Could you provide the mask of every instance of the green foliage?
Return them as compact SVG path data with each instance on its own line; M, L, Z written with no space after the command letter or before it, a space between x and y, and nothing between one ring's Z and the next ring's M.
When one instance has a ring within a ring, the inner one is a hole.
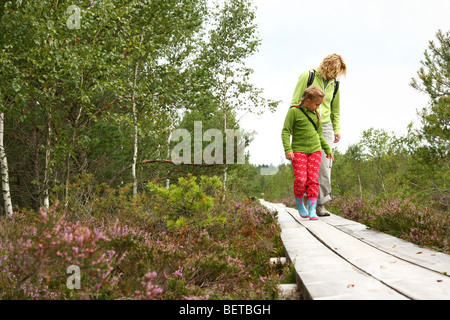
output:
M168 189L164 187L160 187L155 183L149 183L147 186L150 196L152 196L156 205L154 210L163 215L166 212L170 212L178 218L180 216L191 216L201 214L206 214L211 211L214 205L213 196L217 196L222 188L222 184L217 177L211 177L202 176L199 183L196 182L197 177L190 175L186 178L178 178L178 184L172 184Z
M228 185L227 189L230 193L235 194L243 195L249 198L253 199L257 199L261 198L261 193L263 193L264 185L264 177L260 175L260 169L248 163L232 166L229 171L228 180Z
M425 92L429 95L430 101L429 106L425 108L419 113L422 122L422 126L418 131L416 135L419 142L414 156L415 163L420 170L413 184L426 193L440 197L447 197L446 204L448 207L448 186L450 182L449 157L450 147L450 39L450 31L444 32L440 30L436 34L437 42L430 40L429 51L425 49L424 58L421 62L422 66L417 73L419 79L413 79L411 86L421 92Z
M64 207L58 206L35 213L31 211L16 213L14 220L1 217L0 226L0 289L0 298L5 299L276 299L278 295L276 285L283 281L289 270L283 267L277 269L270 266L269 258L283 254L279 227L271 213L257 203L231 199L222 200L221 184L218 178L201 177L198 181L193 177L182 179L167 192L153 184L149 186L151 191L133 198L129 187L118 190L94 183L90 174L76 178L76 185L71 185L70 214L65 213ZM71 290L65 285L69 275L65 272L70 265L79 266L81 274L80 289ZM175 200L191 200L193 211L188 213ZM174 203L173 208L152 210L163 200ZM87 188L89 192L90 213L76 211L86 207ZM171 222L161 215L172 217ZM184 195L179 192L184 191L190 195Z
M294 173L291 165L280 165L276 174L272 176L264 176L264 189L263 191L265 199L282 199L290 197L293 197L293 191Z
M224 168L220 164L208 172L194 166L172 171L164 162L155 162L147 166L139 165L146 159L165 159L169 153L168 137L178 125L188 126L191 117L220 129L239 127L235 117L237 109L261 112L266 109L273 110L277 102L262 98L262 91L251 84L249 76L253 71L245 66L245 59L255 53L260 42L252 2L247 0L233 0L211 6L204 0L164 0L150 1L108 0L97 2L82 1L76 4L80 20L79 28L69 27L68 21L73 18L74 12L67 12L68 2L40 1L15 1L1 2L0 39L0 109L5 112L5 142L10 165L10 180L13 202L20 208L29 207L37 210L43 202L43 196L55 186L65 186L51 197L65 203L70 196L70 186L83 171L94 175L94 180L120 186L129 183L133 179L126 169L134 160L134 147L138 148L137 155L139 191L144 190L148 181L170 179L174 181L188 173L214 175Z
M276 103L261 98L261 92L248 81L252 70L245 67L244 61L259 46L251 1L233 1L208 9L204 0L134 1L108 0L94 3L85 1L79 3L81 22L79 29L67 28L67 3L44 0L10 2L1 17L0 60L0 106L6 117L7 146L14 202L21 208L14 221L2 222L0 246L2 254L1 296L5 299L109 299L124 298L147 299L220 298L263 299L276 297L275 285L281 279L283 271L273 272L268 265L269 256L282 252L279 231L270 213L254 203L241 204L228 194L224 197L221 181L216 177L203 176L198 179L188 173L199 173L198 168L186 167L176 170L158 162L137 168L142 187L137 195L131 195L130 175L124 173L131 160L134 148L139 142L138 163L145 159L163 159L168 152L168 136L179 123L189 123L189 115L216 128L239 128L234 114L241 106L273 109ZM83 283L80 292L65 288L66 267L69 263L81 266ZM41 209L38 216L25 208L33 207L38 211L47 190L54 205L50 210ZM230 168L230 182L237 181L235 168ZM158 185L162 181L171 182L167 189ZM137 131L137 143L132 140ZM210 122L218 117L225 120Z

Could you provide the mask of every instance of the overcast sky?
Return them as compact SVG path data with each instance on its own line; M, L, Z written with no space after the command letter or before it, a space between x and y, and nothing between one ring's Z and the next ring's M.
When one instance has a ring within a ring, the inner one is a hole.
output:
M257 21L262 42L258 53L249 59L247 65L255 70L252 80L257 86L264 89L264 97L282 101L275 113L266 112L263 116L245 114L241 121L241 127L247 131L256 131L255 139L250 146L250 163L277 165L286 161L281 141L281 131L297 80L301 73L315 67L330 53L340 53L347 64L347 76L341 79L341 141L336 146L344 153L348 145L358 142L362 132L371 127L393 131L398 134L404 134L408 124L412 121L419 123L416 110L420 110L428 104L428 97L416 91L410 86L411 78L415 76L430 40L434 40L437 30L450 31L450 0L376 0L326 0L314 1L292 0L254 0L257 10Z

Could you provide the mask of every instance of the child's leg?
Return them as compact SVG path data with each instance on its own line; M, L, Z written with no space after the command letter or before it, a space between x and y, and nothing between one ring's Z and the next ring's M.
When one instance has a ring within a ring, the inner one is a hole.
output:
M321 162L322 156L320 151L312 154L308 155L307 172L307 180L306 184L307 186L306 191L308 199L309 210L309 214L310 220L317 220L318 218L316 213L317 199L319 192L319 184L318 179Z
M309 217L309 213L307 209L305 207L303 201L303 197L300 198L296 197L295 197L296 201L296 205L299 213L302 218L307 218Z
M317 201L317 199L311 199L313 200L308 200L309 214L310 221L311 220L319 220L319 218L316 213Z
M306 190L307 176L307 154L301 153L294 153L294 159L292 160L292 164L294 172L295 177L294 184L294 195L298 198L302 198Z
M303 201L303 197L306 190L307 174L306 169L307 171L307 155L303 153L294 153L294 158L292 162L295 177L294 184L294 193L296 200L296 204L299 212L302 217L305 218L309 217L309 213L304 206Z

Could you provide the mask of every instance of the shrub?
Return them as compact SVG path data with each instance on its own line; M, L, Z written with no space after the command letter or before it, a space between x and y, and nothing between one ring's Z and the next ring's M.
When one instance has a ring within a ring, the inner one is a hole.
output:
M193 216L210 212L214 205L214 201L212 196L207 196L206 191L215 196L222 187L220 180L216 177L212 178L202 177L199 185L195 176L190 175L186 178L179 178L177 185L173 184L168 188L160 187L155 183L149 183L147 186L150 196L155 204L154 208L154 212L158 213L165 212L169 212L174 216L178 217L183 216Z
M89 197L72 196L67 210L57 204L48 210L41 209L39 213L24 211L16 213L13 219L0 218L0 298L5 299L212 299L273 299L277 297L276 284L281 282L289 270L270 268L269 258L283 253L279 228L270 212L257 203L223 197L220 181L216 178L202 177L198 180L191 175L166 189L150 183L146 192L133 199L128 187L114 190L104 185L95 185L89 176L83 176L84 182L72 185L71 195L82 195L83 191L77 190L76 186L84 187L90 182ZM66 282L71 275L66 272L71 265L79 267L81 278L81 289L70 290ZM76 211L84 206L90 209L80 214Z

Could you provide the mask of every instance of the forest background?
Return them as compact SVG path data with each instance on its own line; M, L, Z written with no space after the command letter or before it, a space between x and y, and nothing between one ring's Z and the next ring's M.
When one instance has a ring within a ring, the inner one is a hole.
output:
M9 2L2 0L0 4L0 112L0 150L3 200L0 214L10 218L18 216L32 228L39 228L30 222L29 217L39 220L49 231L49 238L56 237L53 227L67 220L48 220L49 212L68 218L76 232L76 221L90 221L82 230L95 230L89 219L110 216L147 223L151 231L177 232L184 237L195 229L193 222L204 221L199 233L206 227L221 239L226 238L224 225L231 211L253 216L255 205L251 201L262 197L292 205L293 172L291 166L283 164L274 170L248 163L248 152L243 163L238 163L243 144L251 143L251 134L232 135L243 130L239 127L238 112L260 113L274 111L280 102L264 98L262 90L249 81L253 70L245 66L245 59L257 52L261 40L258 36L253 3L247 0L209 2L204 0L124 1L115 0L70 2L49 0ZM417 243L449 252L449 135L450 33L439 30L424 55L421 68L410 85L429 95L429 103L420 113L421 124L418 129L410 125L406 136L397 136L383 129L369 128L363 133L359 142L349 147L344 154L336 150L332 178L333 194L332 211ZM15 271L15 281L6 297L27 296L27 290L41 293L36 284L48 270L37 264L41 238L35 232L21 233L5 222L3 228L4 244L25 241L31 233L36 245L3 248L16 254L22 250L32 250L34 259ZM173 292L167 298L205 295L197 290L204 284L221 277L224 266L221 259L208 280L199 281L198 264L183 285L171 278L141 271L149 297L157 297L161 290ZM180 141L173 137L180 128L190 133L189 150L203 150L203 157L215 158L215 163L197 161L195 151L184 164L175 164L171 153ZM117 289L121 272L113 286L101 292L108 297L134 287L128 283ZM260 227L255 222L255 229L239 225L240 235L254 235ZM180 262L176 260L170 266L172 275L183 275ZM110 260L104 260L103 279L111 277ZM52 248L47 254L54 259L63 251ZM201 134L195 134L194 124L197 120L202 123ZM104 283L100 282L90 292L98 295ZM122 258L115 247L114 261L119 265ZM251 214L243 209L242 202L253 208ZM243 254L223 257L227 262ZM53 286L47 276L47 292ZM231 156L223 151L233 146ZM255 271L256 278L265 276Z

